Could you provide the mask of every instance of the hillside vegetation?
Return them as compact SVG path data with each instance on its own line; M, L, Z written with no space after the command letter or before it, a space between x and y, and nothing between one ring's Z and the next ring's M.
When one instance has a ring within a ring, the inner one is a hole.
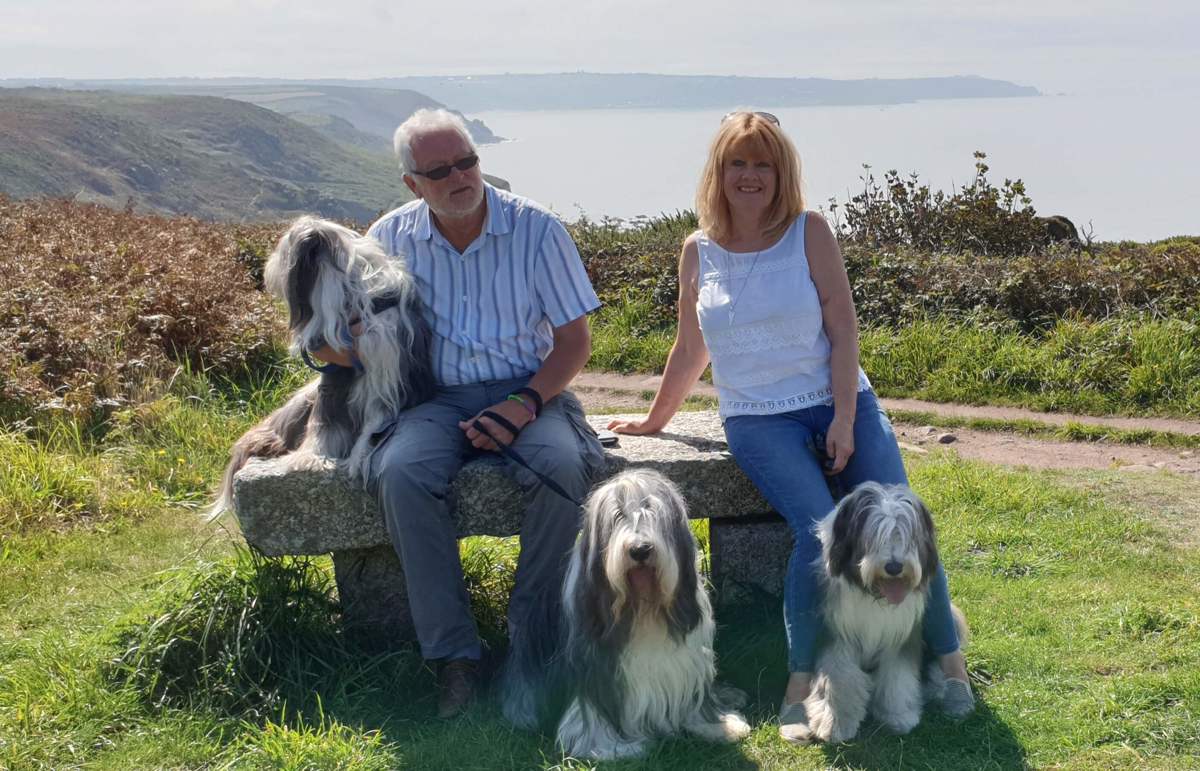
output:
M928 207L928 219L956 248L931 250L883 223L919 217L911 205L867 192L835 210L860 320L864 366L881 393L946 400L1005 403L1094 413L1195 414L1200 405L1200 238L1180 237L1152 243L1105 243L1082 249L1044 242L1029 204L990 185L981 159L976 180ZM280 313L258 289L262 263L284 225L226 226L136 214L64 201L16 201L0 198L0 269L7 279L0 291L0 412L13 417L62 410L92 420L109 409L159 395L178 367L232 377L281 358ZM697 223L693 214L685 213L632 223L581 221L570 226L604 307L594 319L593 368L627 371L661 371L674 334L678 248Z
M345 134L345 124L350 124L359 134L358 139L373 138L365 147L375 152L391 152L391 137L396 127L416 111L423 108L452 108L420 92L409 89L346 86L290 81L275 81L259 85L218 81L206 85L180 84L162 84L152 81L140 81L131 85L113 84L118 89L130 89L147 93L168 93L184 95L208 95L248 102L299 119L336 139ZM485 144L501 141L483 122L462 116L475 142Z
M37 89L0 89L0 191L14 197L53 196L170 214L185 214L215 220L252 221L283 219L303 212L368 223L376 214L411 199L391 159L334 140L278 113L236 100L202 96L135 95L110 92L83 92Z

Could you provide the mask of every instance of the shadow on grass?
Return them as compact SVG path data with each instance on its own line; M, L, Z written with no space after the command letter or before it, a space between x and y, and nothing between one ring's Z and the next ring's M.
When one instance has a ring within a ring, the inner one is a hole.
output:
M166 708L215 716L238 726L228 734L226 750L231 756L272 750L280 737L372 755L380 768L465 769L589 768L593 765L562 757L551 735L522 732L504 722L493 691L458 720L435 720L435 676L413 645L394 642L391 651L363 648L343 635L327 569L313 560L267 560L245 552L167 588L153 611L123 626L115 637L118 653L109 664L113 680L138 690L150 710ZM653 743L646 757L604 767L670 769L734 769L825 766L882 769L905 767L956 768L1024 768L1024 751L1008 727L983 704L969 719L958 725L931 711L912 735L896 736L869 722L854 742L832 747L792 748L777 737L774 722L785 679L785 646L778 599L763 595L718 610L718 663L722 680L746 691L750 702L745 712L756 734L738 745L715 745L684 736ZM476 609L482 635L499 655L503 644L503 603L511 578L497 566L507 560L502 543L467 560L473 602L489 606L488 614ZM298 757L320 764L307 743L295 749ZM481 580L479 565L491 564Z

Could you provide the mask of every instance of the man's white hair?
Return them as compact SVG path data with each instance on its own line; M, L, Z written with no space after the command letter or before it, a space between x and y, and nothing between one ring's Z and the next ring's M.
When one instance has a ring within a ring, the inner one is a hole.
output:
M443 108L430 109L423 108L418 110L401 124L395 131L393 141L395 153L399 159L401 171L407 174L415 170L415 163L412 151L413 142L421 136L432 132L450 129L458 132L473 152L477 149L462 117Z

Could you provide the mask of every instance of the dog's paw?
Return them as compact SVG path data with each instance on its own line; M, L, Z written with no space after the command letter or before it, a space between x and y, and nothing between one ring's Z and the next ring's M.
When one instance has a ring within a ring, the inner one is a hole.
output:
M903 735L912 731L918 724L920 720L920 710L912 710L884 713L876 712L875 717L894 733Z
M844 716L838 715L835 709L824 699L810 700L805 702L808 713L808 722L811 739L825 743L841 743L852 740L856 735L861 721L848 719Z
M335 459L318 454L301 450L299 450L282 457L281 461L288 471L308 471L325 472L339 469L339 462Z
M684 727L686 731L703 739L715 742L733 743L741 740L750 734L751 728L742 715L736 712L729 712L718 715L716 722L705 722L697 716L696 722L688 722Z
M752 731L751 727L742 715L736 712L730 712L721 716L721 725L724 730L724 741L731 743L737 742L747 737Z

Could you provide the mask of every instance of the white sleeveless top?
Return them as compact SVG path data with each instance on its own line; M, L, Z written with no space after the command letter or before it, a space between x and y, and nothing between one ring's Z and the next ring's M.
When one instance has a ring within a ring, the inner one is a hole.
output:
M720 416L781 413L832 402L831 345L824 331L819 297L810 273L804 245L806 212L795 219L778 243L758 253L738 253L726 251L700 231L697 240L699 255L699 279L697 309L701 330L711 358ZM870 389L871 385L860 367L858 374L858 391Z

